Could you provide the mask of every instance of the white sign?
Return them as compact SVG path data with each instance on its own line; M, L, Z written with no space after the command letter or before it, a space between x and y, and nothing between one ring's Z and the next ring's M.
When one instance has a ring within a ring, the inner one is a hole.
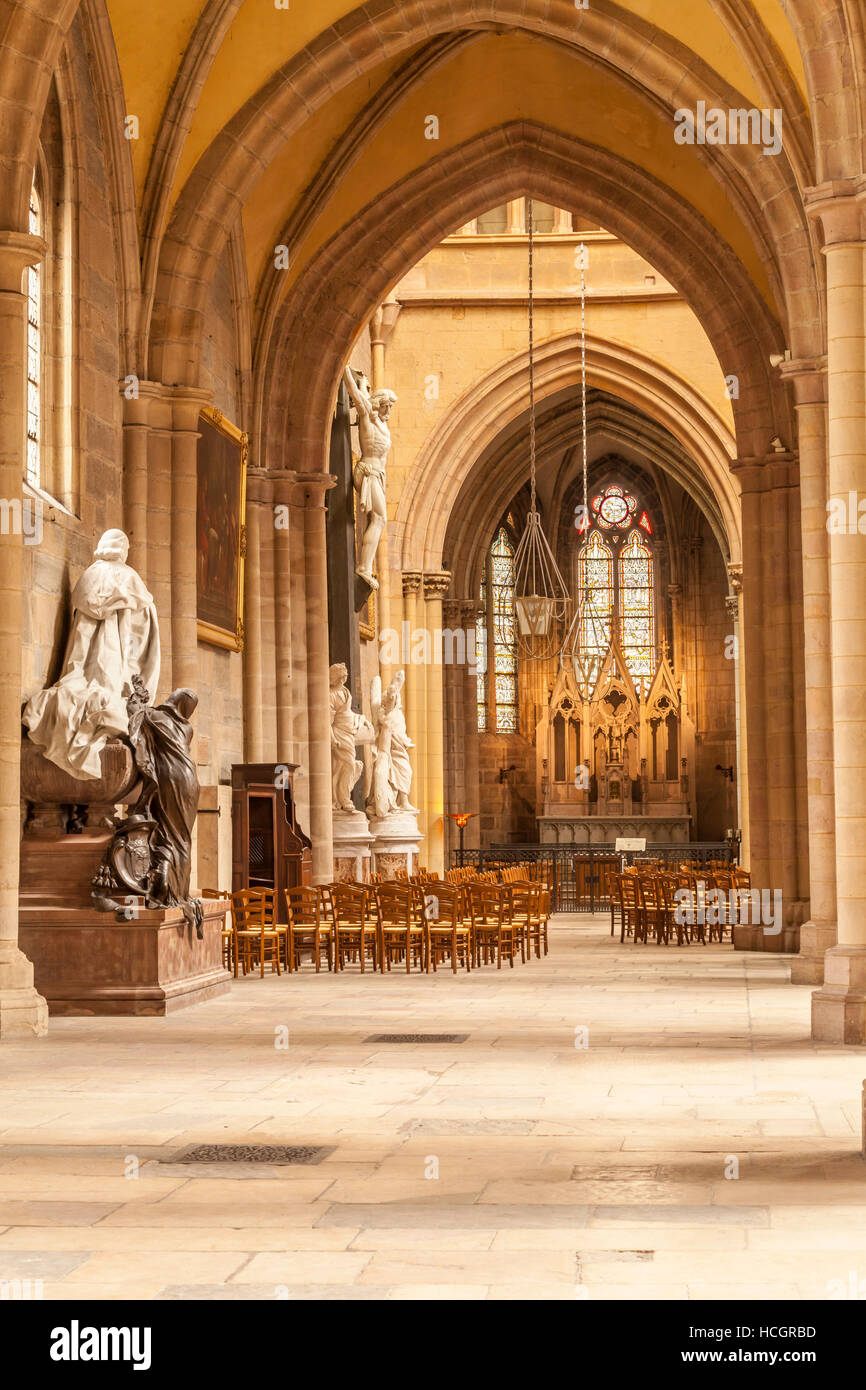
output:
M624 851L645 851L646 847L646 838L633 838L617 837L615 844L615 850L619 852Z

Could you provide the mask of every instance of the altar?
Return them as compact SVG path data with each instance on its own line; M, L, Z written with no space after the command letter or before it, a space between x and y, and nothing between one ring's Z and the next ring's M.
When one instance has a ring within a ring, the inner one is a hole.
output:
M687 843L693 836L694 813L689 772L694 760L695 728L688 711L684 679L677 680L667 655L661 657L652 680L636 685L614 639L590 691L581 688L571 669L561 668L536 733L538 816L538 837L541 844L613 845L618 838L645 838L648 846Z

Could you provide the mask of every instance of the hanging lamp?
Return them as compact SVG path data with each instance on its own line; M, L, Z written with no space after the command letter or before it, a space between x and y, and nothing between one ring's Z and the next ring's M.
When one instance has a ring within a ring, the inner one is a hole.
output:
M587 581L580 589L575 613L567 632L560 654L561 665L572 672L583 699L589 699L595 688L610 646L611 635L593 602L593 586ZM585 536L584 545L588 545L591 528L588 494L588 453L586 345L586 247L582 244L580 248L581 364L582 496L582 519Z
M536 417L534 363L534 245L533 200L529 197L526 204L528 226L529 268L528 316L529 320L529 422L530 444L530 507L524 532L514 555L514 607L516 619L515 637L518 654L525 660L544 660L556 654L558 625L565 620L569 605L569 594L544 531L537 505L536 458Z

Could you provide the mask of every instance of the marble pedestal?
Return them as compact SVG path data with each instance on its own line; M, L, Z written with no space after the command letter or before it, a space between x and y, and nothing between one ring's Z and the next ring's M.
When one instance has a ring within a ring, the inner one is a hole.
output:
M21 845L21 882L19 902L19 946L32 963L36 989L46 999L50 1015L160 1015L229 992L232 979L223 967L221 930L227 904L216 900L204 900L204 937L200 940L178 909L146 910L134 896L124 900L126 917L97 910L90 899L91 882L112 834L106 830L87 831L80 835L61 835L49 840L25 836Z
M374 836L370 833L367 818L362 811L351 812L334 810L333 817L334 880L340 882L370 882L371 849Z
M222 925L227 904L214 900L204 900L203 939L199 939L178 908L163 910L140 910L128 920L117 920L115 914L83 908L22 908L19 915L19 941L33 965L35 985L47 1003L50 1016L161 1015L230 992L232 980L222 964Z
M369 827L372 838L373 871L387 878L394 878L399 870L410 874L415 873L419 865L420 845L423 837L420 833L416 812L396 811L384 818L370 817Z

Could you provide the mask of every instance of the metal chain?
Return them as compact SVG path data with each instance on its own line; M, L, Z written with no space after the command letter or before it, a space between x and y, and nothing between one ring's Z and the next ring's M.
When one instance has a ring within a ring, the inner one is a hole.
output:
M528 277L529 361L529 405L531 496L531 513L536 512L536 429L535 406L534 361L534 247L533 198L526 198L526 214L528 225L529 266Z
M581 394L582 416L582 456L583 478L583 515L585 532L589 530L587 442L586 389L586 281L585 264L586 256L585 247L581 244L580 285L581 315Z

